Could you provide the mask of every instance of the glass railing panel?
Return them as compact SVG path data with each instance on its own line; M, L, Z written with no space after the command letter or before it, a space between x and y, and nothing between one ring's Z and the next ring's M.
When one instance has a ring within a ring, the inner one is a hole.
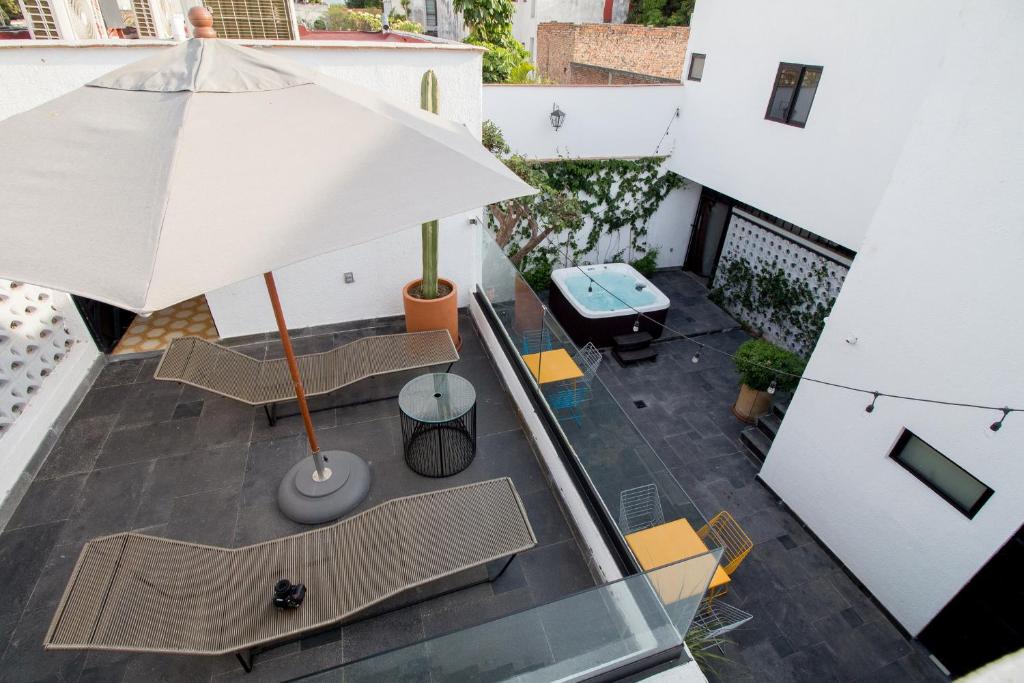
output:
M665 656L677 650L718 564L720 551L701 555L492 621L315 674L301 680L354 682L392 680L413 681L533 681L540 682L584 680L657 655Z
M706 519L660 457L626 413L597 373L586 373L586 352L577 346L517 271L488 232L482 230L483 265L481 287L508 336L515 345L524 363L522 356L527 356L539 350L565 350L585 373L574 380L538 381L537 368L531 368L534 383L543 394L563 433L606 508L624 536L646 527L685 518L695 530L705 525ZM605 356L600 362L614 362ZM540 370L541 380L548 380Z

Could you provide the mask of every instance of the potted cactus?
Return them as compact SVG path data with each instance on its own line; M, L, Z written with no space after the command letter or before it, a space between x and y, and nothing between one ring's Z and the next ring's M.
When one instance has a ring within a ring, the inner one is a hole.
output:
M771 406L772 395L778 390L791 391L795 390L805 366L805 361L795 354L762 339L753 339L741 344L735 355L735 364L740 377L741 385L739 395L732 408L733 414L742 421L749 423L755 423L758 417L768 412Z
M437 277L439 221L433 220L422 224L422 277L406 284L402 291L407 330L411 332L442 329L448 329L457 348L462 347L458 328L457 289L453 282ZM437 115L439 101L437 76L429 69L421 79L421 108Z

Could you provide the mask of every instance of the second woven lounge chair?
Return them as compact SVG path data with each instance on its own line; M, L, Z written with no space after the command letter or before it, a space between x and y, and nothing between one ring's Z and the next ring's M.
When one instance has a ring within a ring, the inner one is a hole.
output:
M254 406L264 406L269 422L273 425L277 418L276 404L296 399L295 389L285 359L259 360L232 349L195 337L182 337L173 341L165 351L154 375L155 379L180 382ZM450 366L460 359L448 330L422 332L367 336L325 352L301 355L296 358L306 395L312 397L327 394L354 383L375 376L444 364Z
M235 549L220 548L126 532L97 539L85 544L43 643L47 649L85 649L201 655L235 654L249 672L255 651L352 618L406 591L507 558L495 575L488 571L487 581L496 579L516 554L535 546L537 541L517 491L508 477L390 500L337 523L300 534ZM308 588L303 604L295 610L279 610L270 603L274 584L283 577Z

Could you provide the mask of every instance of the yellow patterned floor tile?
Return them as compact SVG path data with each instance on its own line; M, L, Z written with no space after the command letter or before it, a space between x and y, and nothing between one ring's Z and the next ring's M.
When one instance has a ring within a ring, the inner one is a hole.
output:
M173 339L188 335L198 336L211 341L216 341L220 338L208 306L205 296L199 296L157 312L147 318L137 317L113 351L114 355L161 350L167 347Z

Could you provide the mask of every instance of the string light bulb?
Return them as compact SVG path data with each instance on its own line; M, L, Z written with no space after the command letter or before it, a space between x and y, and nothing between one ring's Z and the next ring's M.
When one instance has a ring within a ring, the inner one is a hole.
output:
M1002 427L1003 422L1011 411L1007 406L1002 409L1002 415L998 421L991 424L989 429L994 432L999 431Z
M989 429L995 433L1000 430L1006 417L1012 412L1024 412L1024 407L1001 407L932 399L924 397L884 394L888 397L913 402L970 408L1001 411L1002 415L999 420L990 424ZM870 404L864 408L868 415L874 411L877 400L882 394L877 391L869 391L863 388L791 373L784 371L777 371L781 374L803 381L859 393L869 393L873 396ZM639 320L641 313L623 299L595 280L576 262L566 256L568 262L588 278L588 293L593 291L593 285L595 284L625 307L636 312L637 316L633 326L633 332L639 332ZM704 345L698 342L690 336L652 318L651 320L662 329L673 333L683 340L698 344L698 349L691 358L691 362L695 364L700 361ZM713 352L735 359L735 354L712 347ZM757 363L753 365L776 373L776 369ZM846 341L852 345L857 341L856 337L851 337Z
M767 393L770 395L774 395L777 388L777 384L775 379L773 379L767 389Z

